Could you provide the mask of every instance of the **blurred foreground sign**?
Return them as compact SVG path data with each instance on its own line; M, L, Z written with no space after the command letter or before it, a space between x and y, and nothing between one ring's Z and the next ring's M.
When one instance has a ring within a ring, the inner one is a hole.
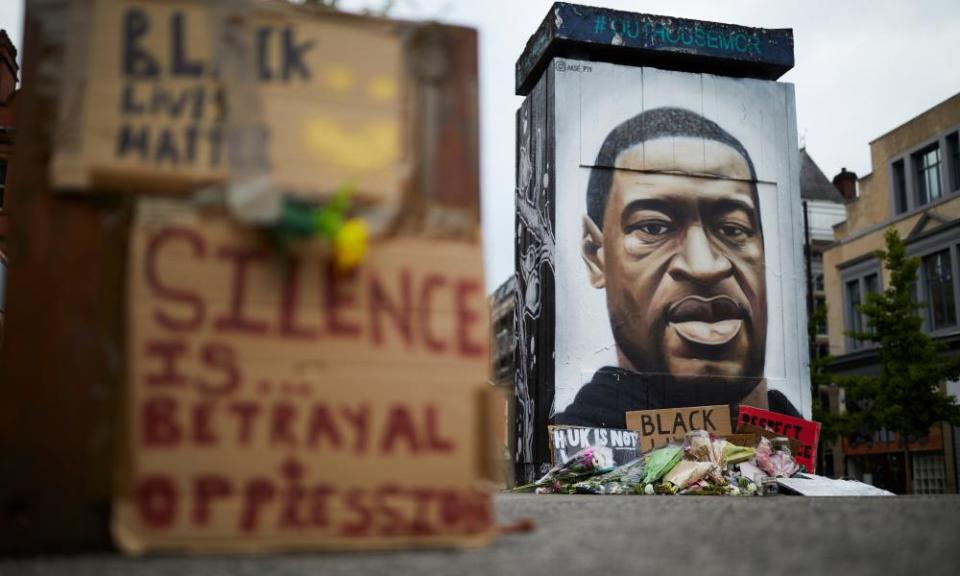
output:
M74 0L32 3L27 13L25 78L22 115L24 154L17 154L25 218L10 229L9 245L19 256L8 286L19 306L6 316L19 338L4 345L0 381L37 385L9 386L0 419L3 497L10 522L0 513L0 549L25 551L105 549L111 521L115 542L125 550L273 550L291 548L465 545L484 541L491 535L490 500L475 484L494 458L484 449L482 397L488 374L479 218L476 32L468 28L378 19L270 0ZM271 238L290 238L332 227L328 199L337 190L353 190L348 216L363 219L375 235L366 260L352 276L330 275L325 243L282 248L239 222L277 223L236 209L239 191L285 211ZM187 203L171 203L172 192L181 193Z
M378 202L399 199L402 172L409 171L409 115L410 95L406 92L403 43L398 23L331 12L317 13L279 2L94 0L78 3L68 49L58 137L51 175L56 188L80 190L111 188L129 191L136 182L149 182L152 189L188 191L199 185L218 184L229 178L269 173L276 186L304 197L325 196L345 181L355 184L360 198Z
M128 304L128 443L113 525L115 540L127 551L164 548L220 550L342 546L372 547L483 542L490 536L493 522L490 495L478 489L485 462L481 396L487 377L487 328L480 244L399 238L374 244L363 266L347 277L331 271L325 243L318 242L281 257L255 231L235 225L221 215L199 213L186 204L144 199L139 208L131 240Z

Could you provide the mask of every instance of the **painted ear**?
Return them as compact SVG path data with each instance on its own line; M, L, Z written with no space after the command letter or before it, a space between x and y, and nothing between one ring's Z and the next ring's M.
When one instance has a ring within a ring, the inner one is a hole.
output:
M582 256L586 265L591 285L595 288L605 288L604 269L603 237L602 232L589 215L583 215L583 230L581 246Z

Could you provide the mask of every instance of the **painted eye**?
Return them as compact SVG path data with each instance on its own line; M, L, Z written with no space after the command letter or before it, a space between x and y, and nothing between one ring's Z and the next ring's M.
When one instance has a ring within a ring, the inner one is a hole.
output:
M661 221L647 221L645 222L641 222L631 226L629 231L637 231L650 236L662 236L670 232L673 228L668 224Z
M736 224L725 223L720 225L718 228L718 233L729 240L740 241L744 240L752 235L751 231L744 227Z

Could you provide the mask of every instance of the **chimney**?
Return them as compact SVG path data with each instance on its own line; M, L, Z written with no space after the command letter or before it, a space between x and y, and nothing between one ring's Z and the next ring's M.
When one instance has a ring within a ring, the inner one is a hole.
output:
M857 196L856 188L857 180L857 175L853 172L847 171L845 167L843 167L840 172L833 178L832 182L836 188L840 191L846 201L849 202L855 200Z
M5 30L0 30L0 103L5 102L16 89L19 69L17 62L17 50L10 39Z

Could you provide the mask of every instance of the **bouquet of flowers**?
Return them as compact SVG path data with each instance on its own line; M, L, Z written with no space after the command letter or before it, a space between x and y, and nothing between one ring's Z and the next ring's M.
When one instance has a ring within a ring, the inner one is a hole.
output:
M664 483L672 484L676 490L682 490L702 480L706 480L708 475L712 476L717 473L717 466L714 462L706 461L682 460L667 475L664 479Z
M703 476L685 480L685 486L696 483L701 477L718 486L726 485L726 481L722 474L725 463L725 450L726 440L712 438L709 433L703 430L692 430L685 435L684 442L684 461L690 461L702 464L709 463L715 465L711 467L698 466L689 470L696 470L695 476L701 471L705 471Z
M684 458L688 460L703 462L711 461L713 457L713 447L709 433L703 430L693 430L685 434L683 446Z
M642 482L643 484L648 485L658 481L674 468L680 462L682 455L682 447L675 445L668 445L651 451L648 455L647 460L646 473Z
M564 462L548 471L543 477L532 483L514 488L513 492L521 492L533 490L537 493L554 493L570 491L572 485L580 480L614 470L614 460L612 448L606 447L588 447L574 454Z
M580 494L608 495L615 494L635 494L641 485L645 472L645 456L640 457L622 465L609 472L577 482L573 486L574 492Z
M754 458L756 454L756 449L737 445L727 442L724 446L724 460L729 464L737 464L748 461Z
M757 466L767 474L773 477L790 477L799 471L799 466L790 453L789 448L785 449L773 450L772 446L769 440L764 437L760 441L756 450L756 456Z

